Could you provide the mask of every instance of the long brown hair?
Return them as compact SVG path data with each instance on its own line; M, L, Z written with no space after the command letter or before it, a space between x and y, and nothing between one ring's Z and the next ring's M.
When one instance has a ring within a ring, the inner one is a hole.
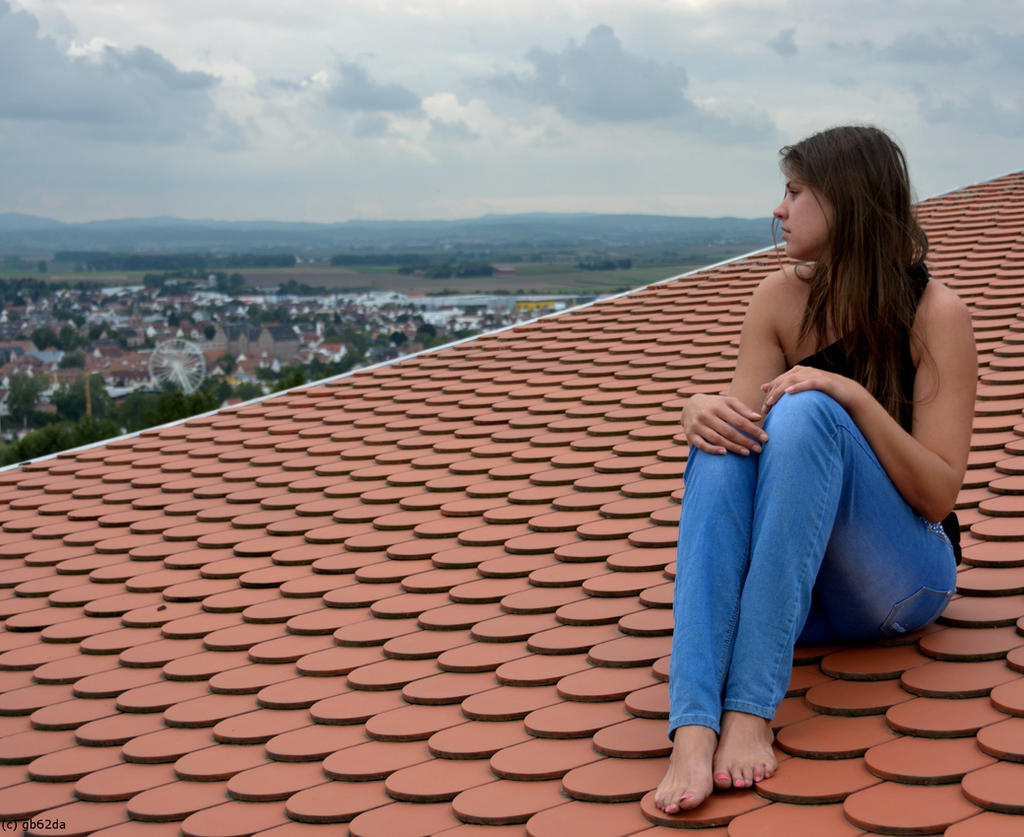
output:
M780 150L783 173L816 190L832 206L833 218L824 252L826 257L814 265L808 280L810 293L801 324L800 339L815 333L821 349L830 325L840 337L851 360L855 376L898 421L909 404L901 383L901 370L905 366L917 300L914 276L920 276L928 247L927 237L916 220L905 155L892 139L880 129L867 126L847 126L828 129Z

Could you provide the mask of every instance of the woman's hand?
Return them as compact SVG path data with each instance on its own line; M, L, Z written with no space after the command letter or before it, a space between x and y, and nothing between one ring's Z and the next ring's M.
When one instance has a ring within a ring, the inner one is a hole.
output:
M685 436L690 444L707 453L724 454L728 451L747 456L751 451L760 452L762 443L767 441L768 436L758 424L762 417L738 398L730 396L710 395L693 395L683 411L682 420Z
M849 378L815 368L797 365L770 381L762 385L761 389L765 393L762 411L767 413L783 394L812 390L818 390L830 396L848 411L856 399L867 392L861 385Z

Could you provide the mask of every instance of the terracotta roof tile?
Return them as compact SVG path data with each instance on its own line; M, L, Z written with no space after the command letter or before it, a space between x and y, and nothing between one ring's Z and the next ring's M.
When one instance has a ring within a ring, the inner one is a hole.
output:
M949 837L1012 837L1019 832L1020 822L1019 816L1015 816L985 811L974 816L961 820L948 828L945 833Z
M915 785L892 782L884 782L853 794L845 799L843 806L845 817L853 823L871 831L898 833L914 828L920 833L940 833L951 825L976 813L980 810L965 798L957 785Z
M729 823L728 834L732 837L758 837L762 835L813 834L822 837L857 837L863 833L861 828L853 825L844 817L841 805L793 805L782 802L737 817Z
M670 817L652 808L649 792L663 771L675 545L686 446L677 425L688 393L722 390L732 375L745 303L776 257L759 253L575 310L238 408L0 472L0 815L60 817L68 833L304 836L348 830L351 835L603 835L652 834L681 825L739 837L768 834L946 833L955 837L1016 835L1024 821L1024 547L1024 318L1024 176L1018 173L921 203L933 274L959 292L973 312L982 365L967 477L958 501L965 549L955 599L934 628L873 648L797 648L789 691L774 720L782 768L756 790L718 793L696 811Z

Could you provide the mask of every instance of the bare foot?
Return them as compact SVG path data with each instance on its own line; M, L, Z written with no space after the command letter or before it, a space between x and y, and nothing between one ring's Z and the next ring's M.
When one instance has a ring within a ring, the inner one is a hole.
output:
M774 738L768 721L760 717L737 711L725 711L722 717L722 728L718 747L715 753L713 772L715 785L722 790L731 787L746 788L772 775L779 765L771 748Z
M654 801L657 808L671 814L698 807L712 792L711 766L717 739L714 729L698 725L687 725L676 728L668 771L656 790Z

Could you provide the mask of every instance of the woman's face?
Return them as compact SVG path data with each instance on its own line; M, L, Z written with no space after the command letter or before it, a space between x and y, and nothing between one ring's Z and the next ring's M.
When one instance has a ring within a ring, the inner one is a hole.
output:
M819 191L805 184L795 177L787 179L785 196L773 212L774 217L779 220L782 231L782 238L786 245L786 255L794 260L818 262L827 259L827 244L833 217L832 207Z

